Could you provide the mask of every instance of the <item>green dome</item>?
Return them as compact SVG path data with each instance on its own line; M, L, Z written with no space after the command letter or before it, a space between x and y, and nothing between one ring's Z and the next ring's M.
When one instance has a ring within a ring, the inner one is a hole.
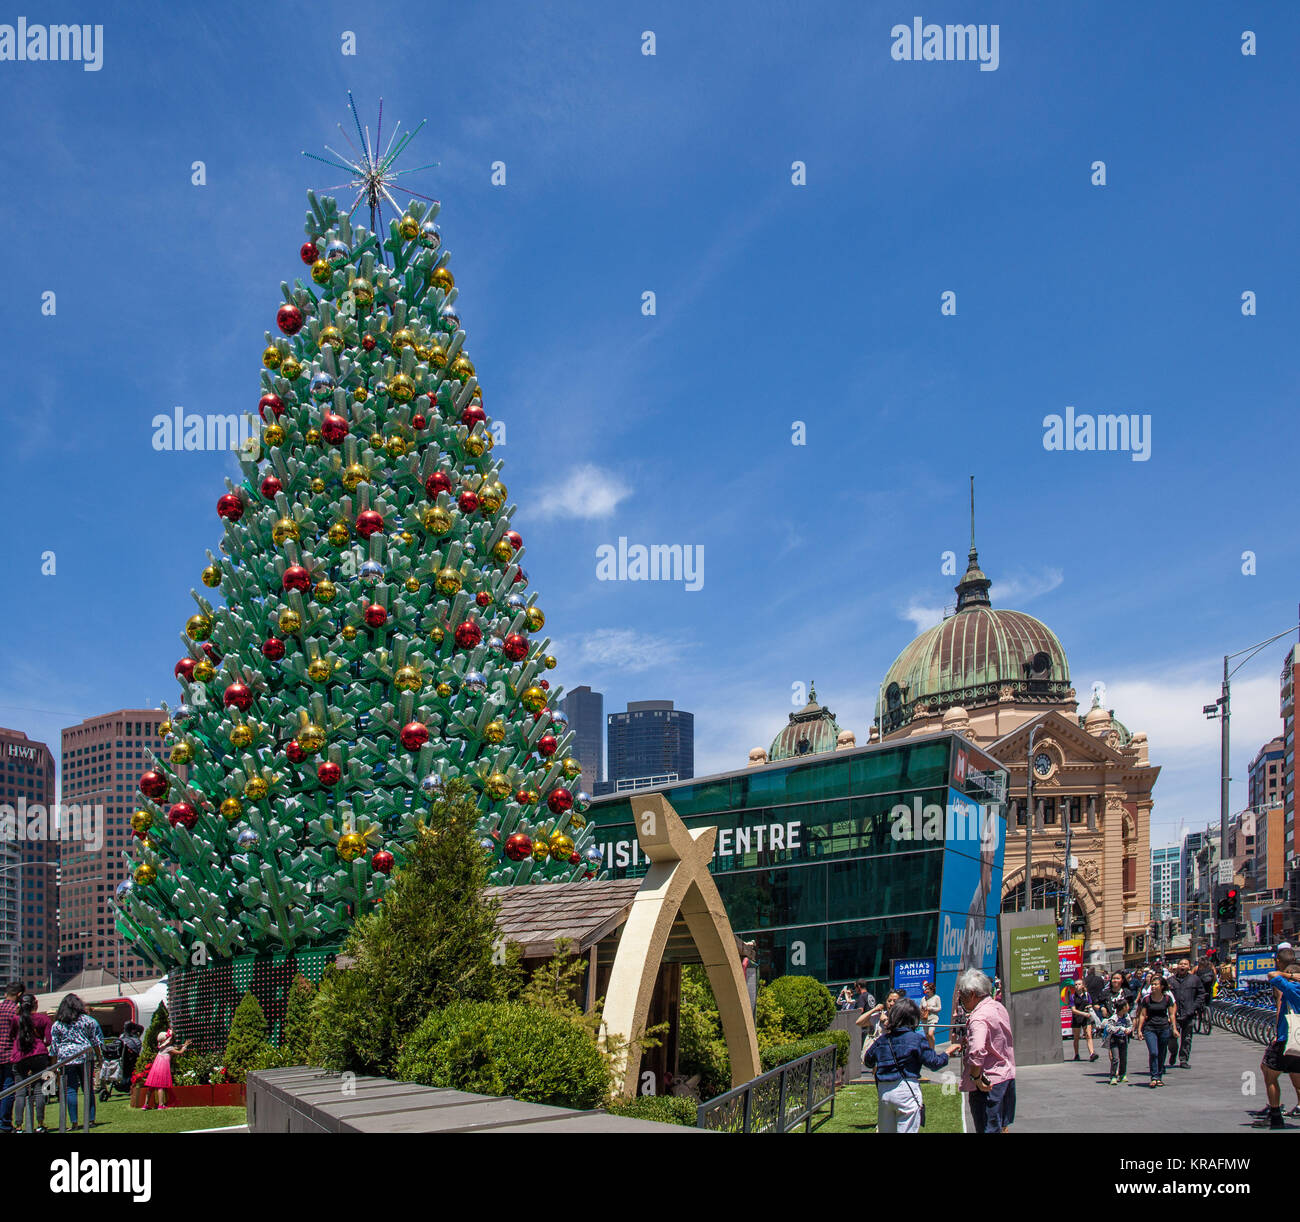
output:
M816 702L815 685L810 684L809 702L799 712L789 714L788 724L774 739L768 752L769 762L835 750L840 730L833 713Z
M941 713L954 705L970 710L999 702L1003 689L1008 688L1017 703L1059 704L1070 700L1071 686L1066 655L1056 635L1041 621L1018 611L992 609L987 593L991 582L979 568L977 554L972 546L967 572L956 588L958 599L956 612L912 641L891 665L882 685L878 718L883 718L882 735L898 730L920 713Z

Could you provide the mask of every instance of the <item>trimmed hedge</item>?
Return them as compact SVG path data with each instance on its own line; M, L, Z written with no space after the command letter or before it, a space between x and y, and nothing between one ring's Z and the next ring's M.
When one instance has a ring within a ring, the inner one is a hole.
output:
M796 1041L824 1031L830 1026L836 1012L834 999L828 988L814 977L806 975L787 975L773 980L766 988L765 992L784 1014L782 1026Z
M611 1114L694 1128L698 1119L697 1103L688 1097L671 1095L643 1095L630 1100L618 1100L608 1106L607 1111Z
M604 1105L610 1092L610 1073L606 1060L589 1035L570 1020L520 1003L455 1002L429 1015L405 1042L397 1061L395 1076L400 1080L565 1107L591 1109Z
M829 1030L799 1041L762 1050L760 1056L762 1070L766 1072L832 1044L836 1046L836 1064L840 1067L847 1066L850 1046L848 1032L841 1030Z

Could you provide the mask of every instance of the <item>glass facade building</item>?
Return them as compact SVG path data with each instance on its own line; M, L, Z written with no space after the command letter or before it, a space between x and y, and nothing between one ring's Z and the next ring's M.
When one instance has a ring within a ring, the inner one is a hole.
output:
M951 1003L951 982L959 967L975 965L992 973L1005 843L1006 772L992 759L953 734L940 734L804 757L658 787L689 827L714 826L718 829L712 871L736 934L755 943L762 978L808 973L837 988L860 977L882 1001L899 961L930 961L945 1007ZM595 800L588 814L608 877L638 877L646 871L633 826L633 795L615 794Z
M607 721L608 780L592 793L613 793L618 782L674 774L680 780L694 777L694 721L692 713L675 708L672 701L629 701L626 712L609 714Z

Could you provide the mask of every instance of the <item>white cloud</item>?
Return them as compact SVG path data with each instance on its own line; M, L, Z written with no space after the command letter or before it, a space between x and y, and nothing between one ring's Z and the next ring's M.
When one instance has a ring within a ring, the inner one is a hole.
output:
M621 501L631 495L631 489L617 476L589 463L576 468L567 476L535 499L535 510L541 517L568 517L592 519L609 517Z
M899 617L908 620L913 624L914 630L918 634L940 623L944 616L945 607L927 604L913 598L906 607L899 611Z
M630 629L605 628L597 630L562 646L558 642L553 648L557 654L562 654L567 668L639 673L659 667L674 665L680 661L687 645L683 642Z
M1064 581L1063 571L1056 569L1048 569L1041 573L1002 579L994 582L990 590L990 598L994 605L1014 608L1016 604L1029 601L1058 588Z

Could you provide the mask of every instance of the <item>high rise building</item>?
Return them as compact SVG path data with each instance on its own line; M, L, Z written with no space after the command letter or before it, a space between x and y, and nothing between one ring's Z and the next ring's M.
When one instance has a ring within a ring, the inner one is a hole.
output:
M104 969L125 980L155 976L157 969L129 951L115 930L113 900L117 885L131 874L125 853L130 851L138 778L149 767L144 750L163 751L157 728L164 715L156 709L126 709L88 719L62 731L61 806L74 831L62 840L59 904L60 968L64 976L86 969Z
M1180 847L1180 873L1182 881L1183 910L1182 915L1184 931L1202 933L1209 914L1208 907L1201 903L1198 869L1198 856L1209 838L1209 831L1184 833Z
M1152 848L1150 865L1151 883L1150 911L1152 921L1171 919L1181 921L1183 900L1180 844Z
M595 794L597 784L604 781L604 725L603 694L584 685L572 689L562 698L562 708L569 721L569 728L574 732L573 754L582 765L579 788L590 794Z
M58 844L51 825L55 791L55 761L46 743L33 741L20 731L0 728L0 885L0 980L19 980L36 989L49 984L56 970L58 939L57 900Z
M1297 681L1300 677L1300 653L1294 645L1286 656L1281 676L1280 711L1283 722L1283 733L1282 737L1284 753L1281 763L1282 787L1282 805L1284 812L1284 850L1287 863L1296 859L1295 721Z
M653 700L628 703L626 712L608 714L608 781L598 787L597 792L608 793L689 779L694 777L693 713L675 709L672 701Z
M1248 810L1259 811L1282 806L1284 779L1283 767L1285 753L1283 739L1279 735L1261 748L1248 767Z

